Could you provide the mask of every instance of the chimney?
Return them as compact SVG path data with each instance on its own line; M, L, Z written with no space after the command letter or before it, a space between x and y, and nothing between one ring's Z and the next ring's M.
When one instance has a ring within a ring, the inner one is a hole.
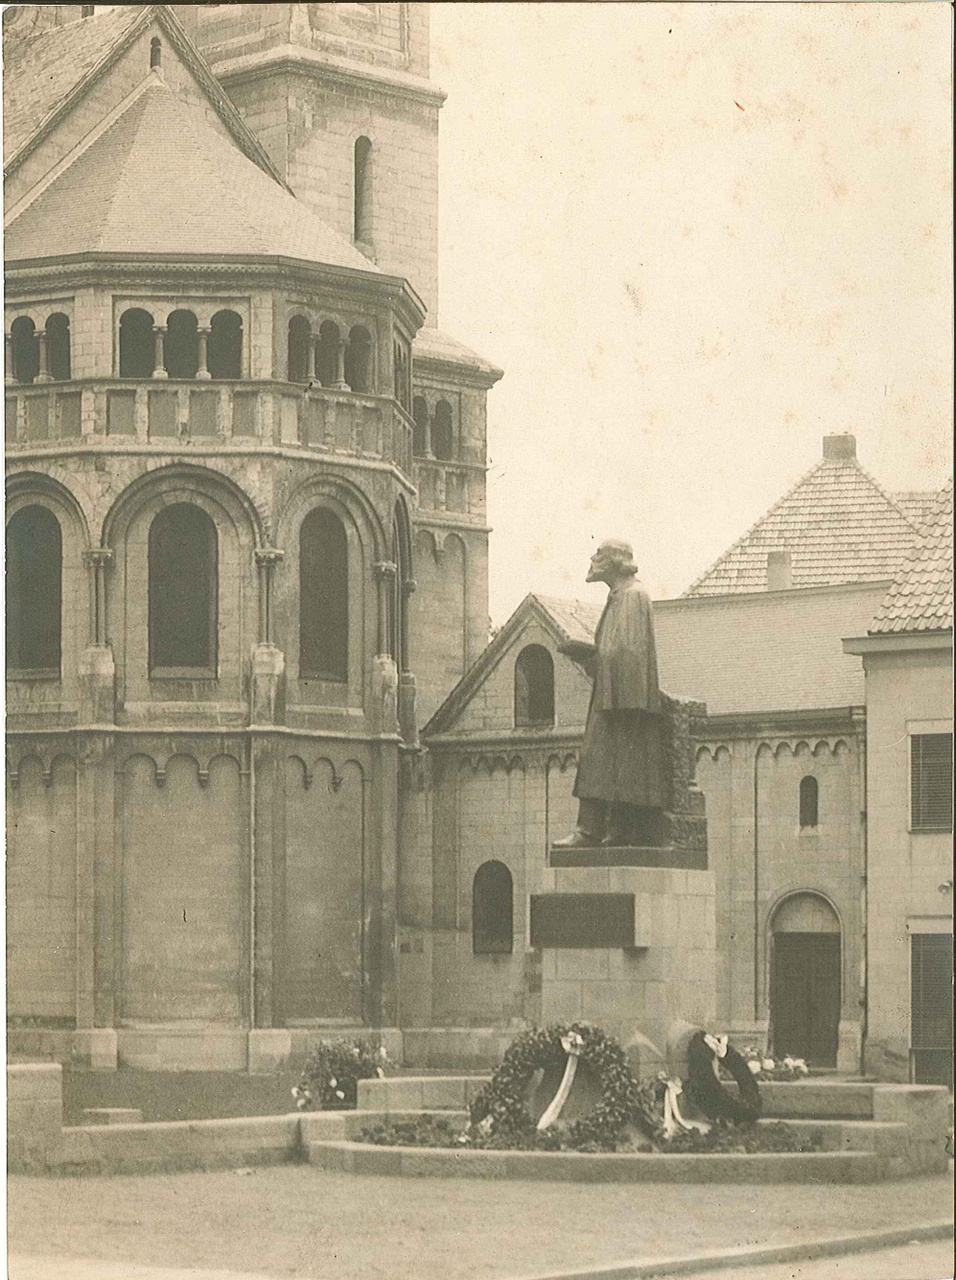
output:
M852 434L848 433L826 435L823 439L823 459L833 461L850 461L856 459L856 439Z
M792 574L791 553L789 549L770 550L767 555L767 591L781 591L792 589Z

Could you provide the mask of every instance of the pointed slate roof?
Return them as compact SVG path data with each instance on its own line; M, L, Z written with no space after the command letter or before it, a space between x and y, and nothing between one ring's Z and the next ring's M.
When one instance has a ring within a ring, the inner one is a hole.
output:
M90 253L113 255L283 256L380 274L374 265L245 155L210 123L204 110L178 99L155 70L119 117L10 223L6 231L5 256L9 263Z
M146 28L155 21L193 75L238 146L252 161L278 181L282 181L277 169L167 5L118 5L107 11L23 38L14 35L4 42L5 63L9 54L9 74L4 76L4 173L12 173L64 115L87 94Z
M934 508L919 533L918 540L901 574L888 593L870 628L870 635L878 635L953 630L953 485L951 481L938 495Z
M683 594L690 597L767 591L767 556L770 551L789 550L791 557L791 586L797 588L891 580L898 574L913 544L916 525L857 462L854 436L848 435L825 436L823 458L736 543Z
M110 11L61 27L44 30L21 41L11 38L4 48L5 62L10 58L3 81L3 114L5 162L16 155L42 124L87 76L99 66L123 37L144 20L143 9L134 5L120 5Z

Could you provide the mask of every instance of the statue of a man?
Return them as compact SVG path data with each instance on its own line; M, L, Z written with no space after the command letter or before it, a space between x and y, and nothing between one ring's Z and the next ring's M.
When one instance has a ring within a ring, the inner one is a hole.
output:
M611 589L592 644L573 642L562 649L584 665L593 678L593 688L574 792L580 803L577 829L557 845L571 847L646 845L653 842L653 812L665 808L665 776L660 694L650 597L637 580L631 545L621 540L605 540L592 556L587 582L604 581Z

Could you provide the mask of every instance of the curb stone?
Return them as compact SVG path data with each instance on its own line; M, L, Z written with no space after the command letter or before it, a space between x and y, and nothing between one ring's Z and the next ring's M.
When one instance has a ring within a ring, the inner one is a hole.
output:
M775 1246L752 1246L719 1253L700 1253L678 1257L650 1259L560 1272L539 1273L514 1280L649 1280L653 1277L670 1278L714 1270L793 1262L805 1262L822 1258L950 1238L954 1232L954 1220L941 1220L904 1228L898 1228Z

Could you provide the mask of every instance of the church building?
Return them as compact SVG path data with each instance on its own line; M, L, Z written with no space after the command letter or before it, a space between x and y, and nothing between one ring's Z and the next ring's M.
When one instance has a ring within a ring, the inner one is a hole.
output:
M438 119L444 95L429 80L428 3L9 6L4 13L7 678L7 998L9 1051L100 1068L267 1070L298 1060L315 1037L370 1031L413 1068L487 1068L522 1026L560 1018L589 1018L663 1056L675 1014L828 1070L934 1082L951 1070L952 882L946 856L952 825L952 495L889 493L859 465L854 437L837 424L810 470L681 597L654 605L661 684L680 729L670 765L686 801L674 829L707 834L622 866L555 864L553 842L574 826L573 776L588 710L590 678L567 648L594 640L600 605L529 595L489 644L486 398L502 372L438 328ZM535 914L561 889L617 912L603 939L546 942Z

